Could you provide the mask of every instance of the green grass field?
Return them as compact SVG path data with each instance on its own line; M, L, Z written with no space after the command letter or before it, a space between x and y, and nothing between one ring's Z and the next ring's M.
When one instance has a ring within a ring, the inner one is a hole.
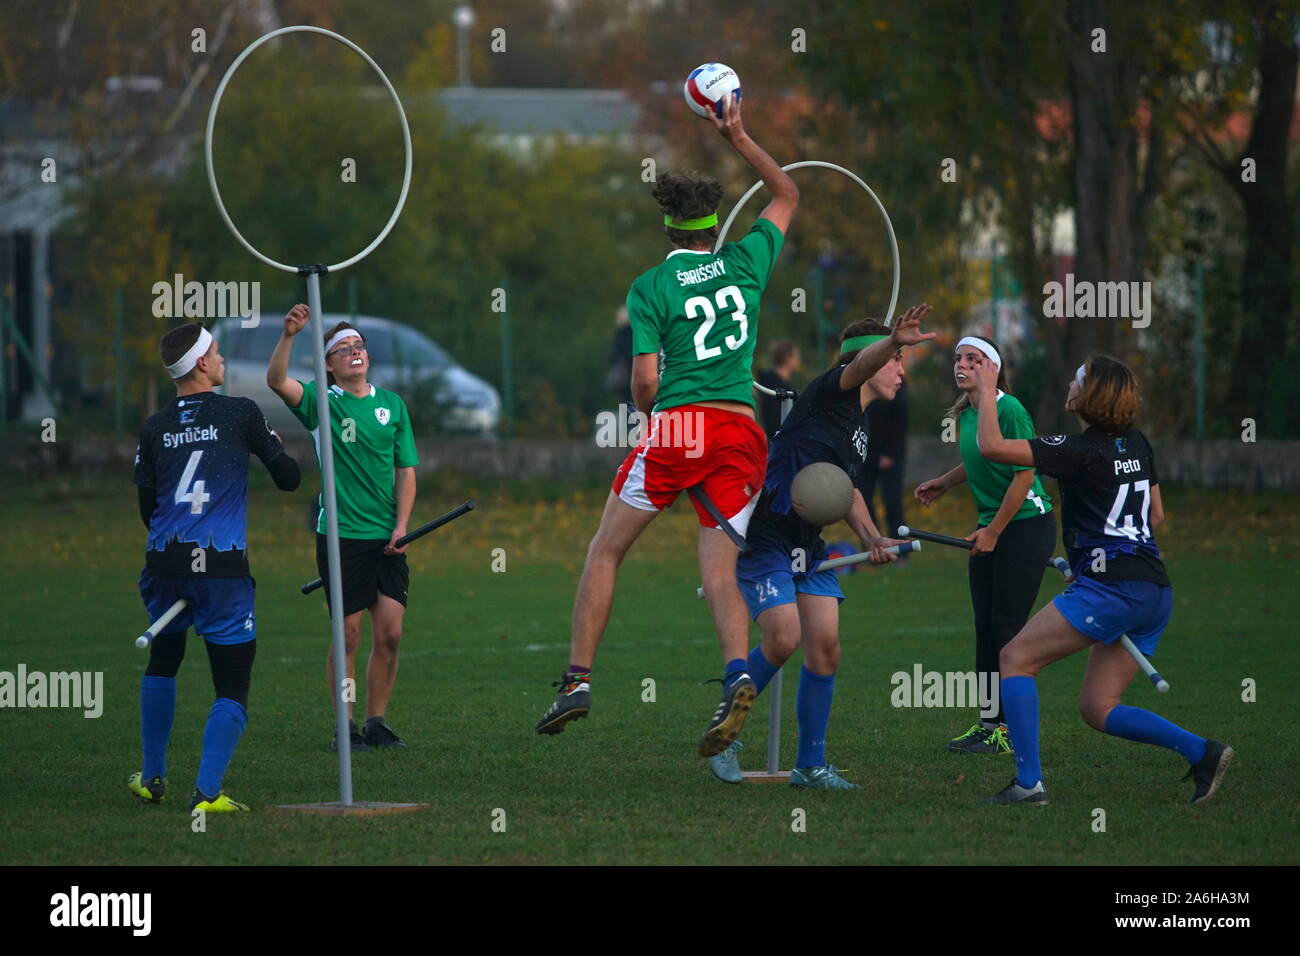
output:
M412 589L397 690L388 717L410 749L354 756L355 799L429 803L422 814L343 819L270 813L271 805L338 799L323 662L329 632L321 598L296 589L314 574L305 494L279 495L258 474L251 506L250 554L258 584L258 644L248 728L225 782L227 793L255 807L253 814L208 817L206 833L193 833L183 804L193 784L211 691L206 656L191 633L170 754L171 797L157 808L135 802L123 782L139 766L138 685L146 657L130 643L147 623L136 589L144 539L129 485L115 479L111 497L86 484L51 484L5 494L0 569L8 598L0 670L104 672L103 717L56 709L5 711L0 864L119 864L713 863L734 861L738 849L758 863L1105 864L1293 864L1297 862L1297 649L1300 497L1166 493L1170 521L1161 532L1176 589L1176 610L1157 661L1174 690L1160 696L1139 676L1125 700L1232 745L1239 754L1215 802L1192 809L1182 761L1166 751L1102 736L1081 723L1074 704L1084 660L1060 662L1041 676L1043 762L1053 803L1047 808L981 806L1013 774L1012 758L952 756L942 745L971 722L971 710L891 708L892 672L974 668L963 555L930 546L904 569L864 570L844 578L843 657L827 753L864 791L812 794L779 785L722 786L695 753L695 743L716 703L720 660L705 604L695 598L694 514L683 503L655 524L623 567L619 596L596 670L593 715L554 739L532 733L566 659L573 588L606 485L589 482L576 491L530 486L514 494L451 478L425 482L415 516L423 520L474 494L481 508L411 549ZM927 514L908 511L916 525L957 534L968 530L969 500L955 494ZM760 769L765 754L768 701L761 699L744 735L746 769ZM788 669L783 759L794 759L794 658ZM490 571L493 548L506 548L507 572ZM642 680L656 680L657 702L642 703ZM1241 701L1246 678L1257 682L1257 703ZM794 809L806 810L806 832L791 832ZM506 832L491 829L495 808L505 809ZM1045 579L1042 601L1062 586L1055 574ZM1106 832L1093 832L1094 809L1105 810Z

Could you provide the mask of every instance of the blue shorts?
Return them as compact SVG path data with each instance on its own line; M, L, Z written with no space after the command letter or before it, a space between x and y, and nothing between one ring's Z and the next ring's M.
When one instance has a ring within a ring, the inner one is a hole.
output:
M1153 655L1172 614L1172 588L1147 581L1122 581L1102 583L1090 577L1080 575L1053 602L1056 608L1076 630L1095 641L1109 645L1126 633L1137 648L1146 656Z
M792 571L793 557L779 546L759 544L752 550L739 556L737 562L738 585L753 620L769 608L796 603L796 594L809 594L835 597L842 604L844 596L834 569L816 573ZM807 567L814 567L826 557L824 547L818 547L815 553L808 558Z
M251 576L228 578L156 578L145 569L140 576L139 587L151 623L167 611L177 599L185 598L191 603L167 627L163 633L176 633L191 626L206 640L215 644L230 645L245 643L256 639L256 626L254 609L255 581Z

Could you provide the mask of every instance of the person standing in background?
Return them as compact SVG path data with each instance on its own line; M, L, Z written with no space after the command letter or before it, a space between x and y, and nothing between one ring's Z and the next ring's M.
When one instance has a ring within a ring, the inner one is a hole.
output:
M757 380L759 384L771 389L788 386L793 375L802 369L801 355L797 346L792 340L776 340L769 348L769 357L770 367L759 373ZM759 413L760 421L770 443L781 423L781 399L758 391Z
M622 402L631 403L631 382L633 334L628 315L626 304L621 304L616 313L616 327L611 341L605 385L606 390Z
M858 486L872 520L877 526L885 528L886 536L892 536L900 525L906 524L903 508L902 478L904 469L908 420L908 387L905 379L893 399L872 402L866 409L870 427L871 443L866 461L859 475ZM881 526L874 509L873 498L877 483L880 487L887 521L887 525Z

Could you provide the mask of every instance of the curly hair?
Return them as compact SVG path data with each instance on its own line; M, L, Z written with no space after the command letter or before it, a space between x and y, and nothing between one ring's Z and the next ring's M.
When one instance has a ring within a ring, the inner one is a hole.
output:
M719 180L689 171L682 173L666 173L658 179L651 193L660 208L661 213L679 221L704 217L716 211L723 195L723 188ZM680 247L697 244L706 240L711 246L718 236L718 226L697 230L682 230L664 226L665 234L673 244Z

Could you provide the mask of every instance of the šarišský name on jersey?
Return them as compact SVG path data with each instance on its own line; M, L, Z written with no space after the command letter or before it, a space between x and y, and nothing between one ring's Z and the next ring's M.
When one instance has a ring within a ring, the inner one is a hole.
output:
M678 270L675 274L680 286L685 286L695 284L719 277L726 273L726 266L724 260L717 259L689 270Z
M164 448L176 448L186 444L203 441L218 441L218 426L214 425L201 427L190 427L180 432L165 432L162 437Z

